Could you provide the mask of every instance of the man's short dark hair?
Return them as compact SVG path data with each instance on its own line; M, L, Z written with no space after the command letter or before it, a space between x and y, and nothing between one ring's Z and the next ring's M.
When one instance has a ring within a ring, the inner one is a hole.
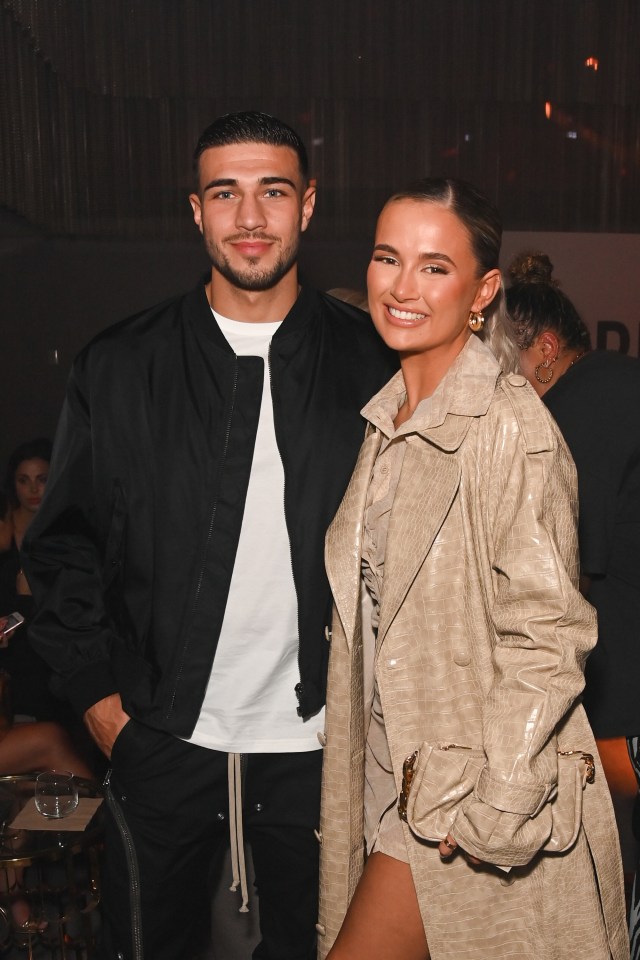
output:
M200 136L195 149L193 159L196 172L201 154L208 148L243 143L261 143L276 146L285 146L294 150L297 155L301 174L306 182L308 175L308 159L305 146L299 135L289 126L276 118L264 113L253 111L247 111L236 113L230 113L220 117L204 130Z

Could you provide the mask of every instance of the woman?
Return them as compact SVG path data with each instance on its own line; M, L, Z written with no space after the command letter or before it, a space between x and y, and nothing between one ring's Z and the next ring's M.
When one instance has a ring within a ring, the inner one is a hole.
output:
M621 835L630 832L634 798L636 802L636 817L640 819L636 775L640 782L640 698L637 691L640 674L640 646L636 640L640 617L640 362L635 358L608 351L591 352L589 333L572 302L553 279L553 265L546 254L526 253L515 259L509 270L512 283L505 296L521 352L522 371L553 414L573 455L579 479L579 541L582 576L581 588L598 613L598 643L587 664L584 702L621 820ZM632 958L640 960L640 880L637 869L631 909Z
M10 531L10 538L4 535L2 546L6 552L2 559L2 571L0 583L0 590L4 599L7 595L30 596L30 590L19 561L19 553L25 533L40 505L44 492L48 475L52 449L52 443L47 438L39 438L22 444L15 449L8 460L5 481L5 490L9 508L4 527Z
M585 715L576 701L582 688L584 659L596 640L593 611L576 589L575 472L559 432L521 375L503 375L495 356L476 334L486 336L507 370L516 361L500 314L500 221L495 207L472 187L458 180L427 180L391 198L380 215L368 277L369 303L374 324L387 344L400 352L401 371L363 410L369 426L352 480L327 537L327 566L335 600L329 679L323 789L320 954L335 960L420 960L589 958L621 960L628 955L618 843L611 805ZM361 574L373 603L372 632L361 606Z
M11 540L5 553L0 555L0 611L9 612L16 610L25 618L25 624L14 633L6 644L0 644L0 667L11 675L13 705L16 715L31 719L68 721L71 715L65 705L49 691L50 671L42 659L32 651L28 637L28 625L33 613L33 602L30 589L21 566L19 551L25 534L40 505L47 481L52 445L48 439L40 438L19 445L8 459L5 483L6 496L9 502L9 520L11 531Z
M47 438L39 438L22 444L15 449L9 458L6 474L5 487L11 509L11 516L14 541L19 549L25 532L39 507L44 493L48 475L52 449L52 443Z

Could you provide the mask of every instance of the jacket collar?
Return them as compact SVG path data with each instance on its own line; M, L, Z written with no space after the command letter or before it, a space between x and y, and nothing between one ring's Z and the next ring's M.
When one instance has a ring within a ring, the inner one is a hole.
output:
M412 417L396 432L393 426L393 420L406 395L402 371L398 372L392 379L362 410L363 416L386 435L418 434L446 451L453 451L459 447L470 425L470 419L486 414L492 399L500 372L499 364L490 350L477 336L472 334L432 395L419 403Z
M209 278L208 274L199 285L185 297L185 310L196 331L201 334L219 348L228 352L233 352L214 319L206 294L205 285ZM274 337L274 342L278 343L293 334L304 331L321 313L321 304L319 294L312 288L303 285L295 302Z

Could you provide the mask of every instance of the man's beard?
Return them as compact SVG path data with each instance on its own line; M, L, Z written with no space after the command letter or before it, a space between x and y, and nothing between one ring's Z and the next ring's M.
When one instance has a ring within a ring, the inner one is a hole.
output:
M259 262L259 258L247 258L247 268L239 270L233 267L219 246L205 235L204 239L205 247L214 269L235 287L242 290L251 291L263 291L274 288L297 261L300 239L299 233L289 246L281 251L276 261L270 268L259 270L253 269ZM268 236L257 235L246 239L260 239L273 240L278 239ZM233 240L242 239L234 237Z

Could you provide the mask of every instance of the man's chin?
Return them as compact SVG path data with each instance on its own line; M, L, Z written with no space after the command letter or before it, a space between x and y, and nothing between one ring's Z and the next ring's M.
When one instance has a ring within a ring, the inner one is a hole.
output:
M240 271L234 270L226 264L214 264L214 268L235 288L248 292L263 292L274 288L295 265L295 260L286 264L281 264L270 270L262 270L258 268L250 270Z

